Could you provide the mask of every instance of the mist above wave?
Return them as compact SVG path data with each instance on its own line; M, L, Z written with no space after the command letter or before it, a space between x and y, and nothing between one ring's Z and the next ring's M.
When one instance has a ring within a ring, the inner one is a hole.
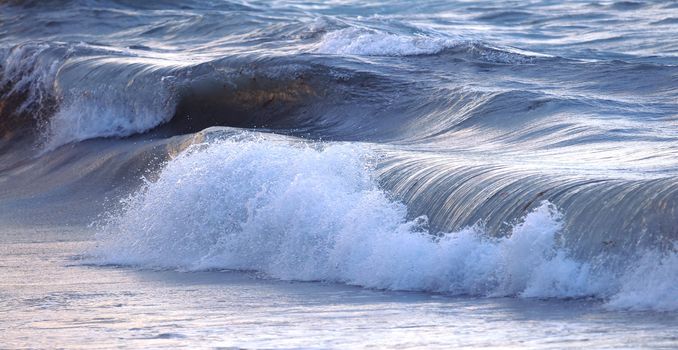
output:
M609 300L609 307L641 309L675 310L676 285L672 283L678 276L675 252L632 254L622 265L604 262L615 258L602 256L592 261L576 260L565 247L560 214L551 204L544 202L513 227L509 236L494 239L479 227L470 227L457 232L437 233L429 231L426 217L408 218L406 206L392 198L375 183L370 166L373 156L368 149L357 145L295 145L242 134L225 140L195 146L168 163L156 182L150 182L124 202L120 210L112 213L98 228L98 247L93 253L99 263L186 270L227 269L256 270L275 278L295 280L323 280L376 288L490 296L546 297L551 298L591 297Z

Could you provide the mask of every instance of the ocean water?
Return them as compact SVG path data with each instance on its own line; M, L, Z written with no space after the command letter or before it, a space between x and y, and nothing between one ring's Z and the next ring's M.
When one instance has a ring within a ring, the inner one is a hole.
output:
M678 5L671 1L419 1L169 1L55 1L0 2L0 331L0 348L143 347L328 348L571 347L678 348L678 39Z

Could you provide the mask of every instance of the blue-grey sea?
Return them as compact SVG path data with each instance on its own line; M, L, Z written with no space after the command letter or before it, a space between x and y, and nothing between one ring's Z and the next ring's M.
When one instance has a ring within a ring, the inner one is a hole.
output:
M0 348L273 348L277 349L376 348L678 348L678 1L660 1L270 0L0 0Z

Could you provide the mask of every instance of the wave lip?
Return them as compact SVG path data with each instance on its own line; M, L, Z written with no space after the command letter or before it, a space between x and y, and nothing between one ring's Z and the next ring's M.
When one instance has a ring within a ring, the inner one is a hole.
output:
M673 280L678 270L674 253L649 253L623 264L599 263L609 257L588 261L576 260L565 247L561 216L553 206L544 202L514 226L509 237L493 238L478 227L447 233L429 232L426 216L408 220L406 205L394 200L377 186L369 166L372 156L367 149L354 145L291 145L280 140L272 141L246 133L233 138L195 146L167 164L156 182L151 182L127 200L120 212L114 213L99 226L99 245L94 254L100 263L186 270L224 269L256 270L275 278L312 281L321 280L385 289L438 292L461 295L567 298L593 297L607 300L610 308L675 310L676 285L669 283L638 283L637 275L650 282ZM634 302L637 295L653 295L654 301Z

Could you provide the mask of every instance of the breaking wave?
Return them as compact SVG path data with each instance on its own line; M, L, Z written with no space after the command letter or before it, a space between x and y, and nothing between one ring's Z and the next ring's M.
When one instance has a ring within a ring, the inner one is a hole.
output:
M99 263L188 270L230 269L260 271L271 277L292 280L337 282L381 289L438 292L459 295L508 296L547 298L601 298L612 308L671 310L677 309L675 280L678 276L678 254L650 251L623 261L611 256L600 256L589 261L577 260L564 243L568 236L563 232L561 213L549 202L543 202L512 227L509 235L494 238L478 225L455 232L438 233L429 231L426 217L408 218L406 206L391 197L376 184L370 165L376 157L364 146L344 144L324 145L297 144L242 134L225 140L194 146L167 164L156 181L150 182L124 202L123 207L100 224L97 247L94 253Z

